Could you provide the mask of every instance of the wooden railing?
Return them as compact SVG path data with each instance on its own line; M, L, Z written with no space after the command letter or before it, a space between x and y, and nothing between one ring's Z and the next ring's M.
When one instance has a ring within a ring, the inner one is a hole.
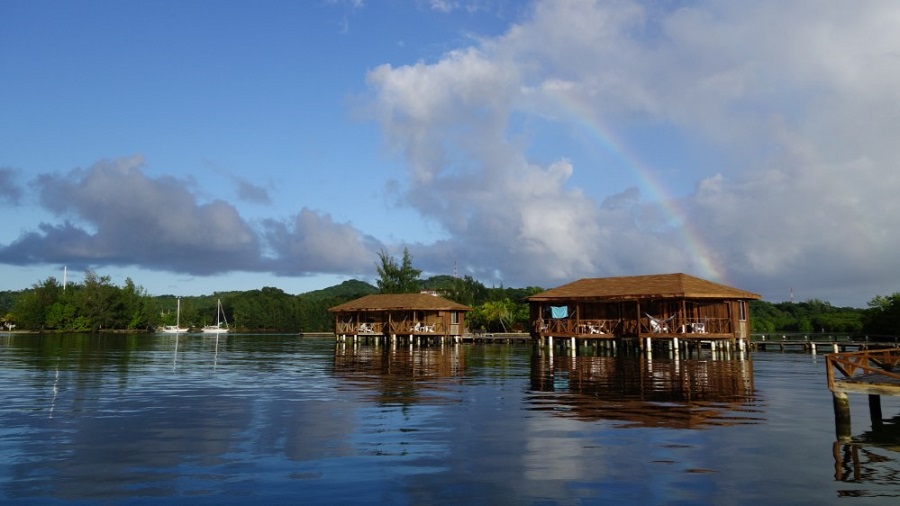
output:
M730 318L711 318L705 317L697 319L676 319L664 324L664 328L657 331L650 322L648 318L641 319L641 333L687 334L731 334L733 331Z
M584 320L564 319L544 319L535 322L535 328L536 332L542 335L592 335L596 336L607 335L613 335L619 320L597 319Z
M389 322L391 323L377 322L359 323L353 322L339 322L336 326L336 333L346 335L380 335L389 334L408 335L412 334L417 335L440 335L444 333L444 325L442 321L428 322L413 322L403 321L401 322Z
M900 380L900 348L878 350L866 350L833 354L826 355L827 377L829 389L834 390L835 382L835 370L843 375L843 379L850 380L867 375L872 375L876 377L893 378Z
M336 328L336 334L355 335L382 334L384 324L380 322L359 323L355 322L338 322Z
M602 335L617 336L632 336L640 334L662 334L667 335L690 334L729 334L733 333L731 322L728 318L706 318L691 320L675 320L667 322L656 331L647 317L638 320L602 319L546 319L536 320L534 328L535 332L541 335L568 336L593 336L598 337Z
M392 322L391 327L391 333L401 335L422 335L443 334L444 330L443 322L438 321L432 322L410 322L405 321L401 322Z

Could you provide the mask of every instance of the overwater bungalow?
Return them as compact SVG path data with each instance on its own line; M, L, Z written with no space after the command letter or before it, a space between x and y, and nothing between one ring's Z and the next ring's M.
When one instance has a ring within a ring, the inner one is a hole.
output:
M681 273L669 274L583 279L528 297L532 337L542 341L547 338L598 339L635 338L643 345L645 339L688 340L732 343L749 338L750 330L749 300L760 299L759 295Z
M328 309L335 316L335 335L337 340L344 340L349 337L378 338L390 339L405 338L429 341L437 340L441 341L445 338L461 339L465 326L465 313L472 308L438 296L424 293L410 293L406 294L378 294L368 295Z

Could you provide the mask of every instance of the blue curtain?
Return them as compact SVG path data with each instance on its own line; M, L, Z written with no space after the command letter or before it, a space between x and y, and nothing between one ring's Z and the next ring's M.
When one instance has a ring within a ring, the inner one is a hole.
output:
M551 306L551 318L558 319L567 318L568 315L567 306Z

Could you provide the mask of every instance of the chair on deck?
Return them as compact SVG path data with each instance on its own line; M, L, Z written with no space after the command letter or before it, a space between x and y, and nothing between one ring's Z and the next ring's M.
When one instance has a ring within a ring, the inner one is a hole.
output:
M361 323L358 328L358 332L364 333L368 333L373 332L373 327L366 323Z
M669 333L668 322L674 319L676 315L673 315L667 319L663 320L653 317L648 313L644 313L648 318L650 322L651 331L654 333Z
M603 325L601 324L589 324L587 325L589 332L589 334L606 334L603 330Z
M705 323L693 322L695 323L688 323L684 324L679 327L679 332L684 334L689 333L699 333L703 334L707 333Z

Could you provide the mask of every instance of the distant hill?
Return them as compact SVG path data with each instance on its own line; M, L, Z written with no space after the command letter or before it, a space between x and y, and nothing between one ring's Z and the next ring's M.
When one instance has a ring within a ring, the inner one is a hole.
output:
M439 291L446 290L448 291L453 288L457 278L449 275L437 275L421 281L420 283L423 290L430 290Z
M378 293L378 289L374 286L365 282L353 279L345 281L340 284L322 289L300 294L300 297L310 300L328 300L335 299L350 300L371 294Z

